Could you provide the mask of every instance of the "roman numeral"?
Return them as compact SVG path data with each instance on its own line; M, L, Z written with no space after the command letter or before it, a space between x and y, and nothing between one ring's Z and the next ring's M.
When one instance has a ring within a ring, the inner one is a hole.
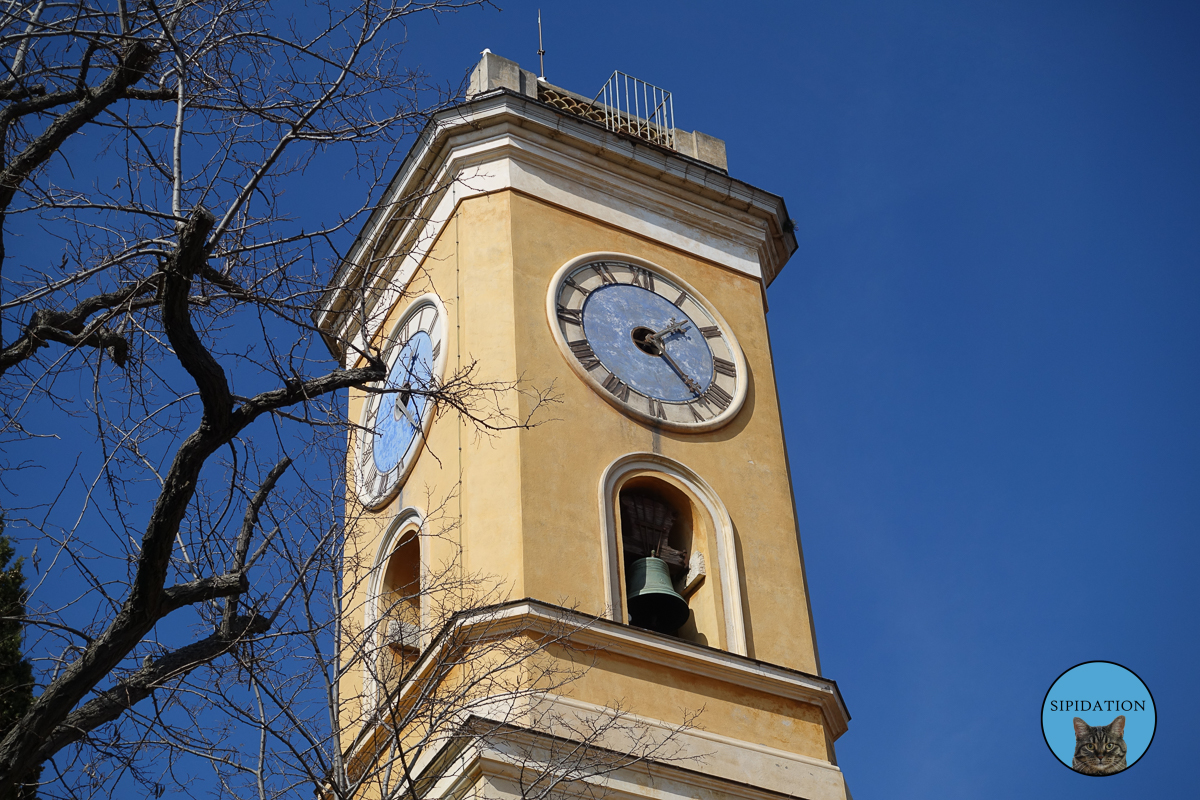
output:
M736 377L736 368L734 363L719 357L714 357L714 368L717 373L732 377Z
M654 281L652 273L643 268L634 266L632 268L632 277L631 284L637 286L653 291L654 289Z
M441 350L441 341L439 340L434 343L432 350L432 360L436 361L440 354Z
M690 409L694 419L694 421L699 422L705 421L705 418L700 413L695 403L689 403L688 408Z
M586 370L591 370L601 365L601 361L596 357L587 339L567 342L572 352Z
M678 297L674 302L677 307L681 307L687 298L686 292L681 291Z
M604 284L613 284L617 282L616 278L610 270L607 264L603 262L598 262L591 265L591 267L598 275Z
M719 337L721 334L720 330L718 326L705 326L697 328L706 339Z
M557 316L562 321L582 327L582 309L572 309L559 305L557 311Z
M649 400L651 414L657 418L665 421L667 417L663 404L657 398L648 398Z
M590 295L590 290L577 283L572 276L568 276L564 282L567 285L580 292L585 296Z
M711 402L723 411L729 406L732 400L732 396L713 381L705 393L701 396L700 400L707 402Z
M622 401L628 401L629 394L630 390L628 386L621 381L616 375L610 373L602 384L605 389Z

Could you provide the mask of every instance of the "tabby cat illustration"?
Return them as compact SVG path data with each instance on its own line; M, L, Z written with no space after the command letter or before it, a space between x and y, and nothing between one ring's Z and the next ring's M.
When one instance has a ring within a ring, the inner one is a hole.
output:
M1082 718L1074 717L1074 727L1076 735L1076 744L1072 768L1079 773L1090 775L1112 775L1127 768L1126 757L1127 748L1123 738L1125 715L1119 715L1113 722L1106 726L1089 726Z

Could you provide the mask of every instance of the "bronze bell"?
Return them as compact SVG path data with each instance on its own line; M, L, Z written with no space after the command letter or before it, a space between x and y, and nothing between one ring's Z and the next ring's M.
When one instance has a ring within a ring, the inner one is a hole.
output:
M645 557L634 562L627 576L627 600L632 625L673 636L689 617L690 610L685 599L674 590L666 562L656 557Z

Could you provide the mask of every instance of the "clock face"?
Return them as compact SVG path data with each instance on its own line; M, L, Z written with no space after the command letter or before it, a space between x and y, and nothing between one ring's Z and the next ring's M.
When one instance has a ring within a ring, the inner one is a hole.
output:
M374 508L389 502L395 496L417 456L432 419L434 403L426 393L439 386L445 361L443 349L444 315L437 297L427 295L416 301L392 331L383 355L389 371L386 380L372 386L364 405L356 464L356 483L360 498L367 507Z
M738 344L715 309L691 287L657 267L625 256L591 256L563 267L552 283L547 308L556 337L572 367L606 399L623 411L662 427L691 431L710 430L728 422L740 408L746 393L746 365Z

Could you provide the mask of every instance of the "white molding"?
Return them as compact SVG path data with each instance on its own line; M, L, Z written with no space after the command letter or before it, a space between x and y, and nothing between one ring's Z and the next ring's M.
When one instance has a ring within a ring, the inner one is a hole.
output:
M581 615L531 600L513 604L502 613L516 624L534 627L560 626L573 616L581 627L571 637L573 641L634 659L698 674L723 682L816 705L822 709L831 737L835 739L847 730L849 716L835 683L827 679L755 660L743 655L704 646L605 620L590 621ZM493 631L495 622L490 618L484 630Z
M425 129L365 227L314 317L331 348L350 340L350 350L361 346L346 310L354 292L342 291L367 281L367 297L377 297L364 325L370 332L410 280L460 200L504 189L519 191L685 251L769 283L796 248L781 198L730 178L721 171L688 158L611 133L591 123L525 98L498 92L438 115ZM364 277L364 255L379 247L387 254L376 262L387 265Z
M689 788L708 788L739 797L759 797L768 792L792 795L802 785L814 790L804 796L816 798L844 798L845 788L841 770L829 761L726 736L697 727L683 730L664 721L622 711L621 720L673 739L683 758L697 758L703 763L684 766L667 763L647 762L650 766L659 768L670 782ZM612 717L614 712L607 707L565 696L548 694L542 696L536 715L542 717L547 711L551 716L579 720ZM609 784L608 788L619 789L630 782L614 776L617 786ZM528 738L535 739L541 732L527 727ZM696 794L685 790L677 793L689 798ZM808 781L797 780L801 774L810 777ZM698 721L702 725L704 720L702 715ZM634 789L629 795L638 796Z
M610 653L657 668L667 668L708 678L727 684L819 707L830 741L846 732L849 716L835 683L830 680L601 619L592 618L567 609L531 600L522 600L465 613L453 620L426 648L393 702L402 706L411 701L411 695L425 690L442 662L445 647L461 647L474 636L482 642L532 632L567 638L576 645L592 651L594 660ZM706 732L690 732L711 742L772 758L781 753L800 769L809 769L827 785L837 768L826 762ZM383 714L371 714L345 755L352 760L369 741ZM429 752L411 766L419 773L440 757L437 752ZM461 787L462 768L444 770L443 775ZM725 781L712 777L713 789L730 788ZM748 786L742 786L746 798L763 797ZM667 725L671 723L638 717L641 722ZM458 755L459 765L466 765L471 759ZM833 800L841 795L812 795ZM437 789L427 796L442 796ZM564 625L574 629L564 635ZM647 769L659 766L649 762Z
M706 297L690 284L671 271L651 261L630 254L612 251L597 251L575 257L562 266L552 277L548 286L546 301L546 313L549 327L561 354L576 375L605 401L620 411L660 428L688 433L708 432L723 427L734 419L741 410L748 393L749 371L743 351L730 325ZM640 266L662 275L688 293L689 297L704 309L718 326L729 347L734 363L737 377L733 396L728 407L716 416L701 423L679 423L660 419L622 402L604 387L571 353L570 348L557 319L557 301L562 282L574 269L589 262L602 260L622 261Z
M693 729L680 732L662 722L623 714L623 720L670 737L678 747L678 756L669 760L647 759L580 782L561 786L557 796L585 798L593 796L598 787L604 797L632 800L713 797L740 798L744 800L778 800L782 797L816 800L849 800L842 770L829 762ZM540 770L557 747L552 733L513 723L498 723L483 716L468 720L464 732L470 729L494 731L487 739L460 737L447 742L435 753L423 756L416 770L422 783L433 784L424 796L431 798L463 798L478 794L480 780L487 780L496 790L495 778L514 783ZM609 709L557 696L547 696L545 702L554 706L553 712L575 717L611 715Z
M606 467L599 484L603 560L608 618L617 620L624 606L624 598L620 581L620 553L616 545L617 493L626 476L636 471L654 472L669 476L680 482L700 501L711 520L717 544L717 570L722 591L726 644L731 652L744 656L748 654L748 648L738 559L732 520L724 504L712 488L690 468L672 459L654 453L636 452L621 456Z
M563 625L573 628L568 637L574 642L656 665L693 673L738 686L815 705L822 709L831 738L836 739L847 730L849 715L835 683L828 679L756 660L740 654L716 649L620 624L609 619L587 617L577 612L538 601L526 599L466 613L452 621L431 643L410 671L409 680L396 701L403 702L408 691L423 685L438 662L440 649L449 641L457 642L477 631L482 637L497 638L523 631L556 632L561 636Z
M435 637L409 672L407 681L392 702L406 704L411 693L422 691L435 672L445 646L459 646L474 634L484 639L496 639L525 632L550 633L562 637L564 625L573 628L567 637L578 646L595 649L597 654L610 653L648 664L694 674L728 684L813 705L820 708L830 740L835 740L846 732L850 718L836 684L828 679L628 626L605 619L589 617L567 609L528 599L461 614ZM379 718L375 714L361 730L348 751L350 756L367 741Z

